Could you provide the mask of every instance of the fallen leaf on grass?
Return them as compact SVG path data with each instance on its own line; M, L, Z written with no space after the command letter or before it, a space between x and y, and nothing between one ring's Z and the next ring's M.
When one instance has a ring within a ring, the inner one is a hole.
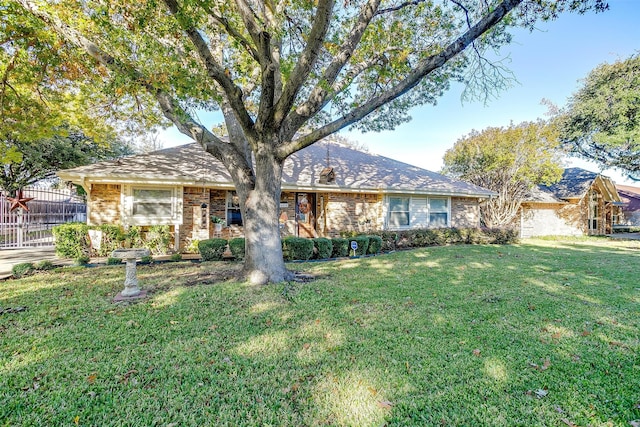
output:
M392 409L393 403L389 401L378 401L377 404L380 408L388 410Z
M530 362L529 365L533 368L540 371L546 371L551 365L551 363L549 359L548 358L544 361L543 365L538 365L534 363Z
M567 426L572 427L579 427L576 424L566 418L562 418L561 421L567 425Z
M627 347L624 343L616 341L611 341L610 340L609 345L618 347L627 348Z
M304 343L303 346L302 346L304 350L306 350L310 348L310 344L308 343Z
M87 380L89 384L93 384L95 381L97 377L97 374L95 373L91 373L87 378Z
M584 331L581 334L581 336L585 337L586 336L590 335L591 333L591 331L586 330L582 330Z
M559 340L560 339L562 335L561 336L561 332L556 332L552 335L552 339L557 340Z
M547 390L543 389L539 389L534 392L537 398L541 399L547 396L549 392Z
M480 357L481 355L481 350L479 349L474 349L472 353L473 353L474 356Z

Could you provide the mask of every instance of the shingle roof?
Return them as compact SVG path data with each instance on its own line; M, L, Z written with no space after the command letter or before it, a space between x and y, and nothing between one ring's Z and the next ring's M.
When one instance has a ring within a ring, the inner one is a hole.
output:
M549 192L559 199L580 198L588 191L598 174L579 168L569 168L564 170L563 175L560 181L550 186L540 186L540 189L545 192Z
M414 192L434 194L488 197L494 193L483 188L446 177L442 175L382 156L371 154L331 142L323 141L310 146L292 155L285 163L283 173L283 186L354 190L371 190L387 192ZM201 185L231 185L232 180L222 163L203 150L196 144L192 143L134 156L61 171L57 174L63 179L78 182L81 178L119 181L128 180L157 182L161 181L192 182ZM327 165L327 151L330 165L336 173L336 181L331 184L319 184L320 174Z

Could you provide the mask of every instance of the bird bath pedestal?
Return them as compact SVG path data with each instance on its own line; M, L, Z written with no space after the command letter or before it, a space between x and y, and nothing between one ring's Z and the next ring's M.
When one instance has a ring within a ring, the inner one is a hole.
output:
M151 255L149 249L143 248L134 248L130 249L118 249L112 252L111 257L115 258L124 259L126 263L126 272L124 286L125 286L124 290L117 294L113 301L116 302L142 298L146 297L146 290L141 290L138 285L136 269L136 259Z

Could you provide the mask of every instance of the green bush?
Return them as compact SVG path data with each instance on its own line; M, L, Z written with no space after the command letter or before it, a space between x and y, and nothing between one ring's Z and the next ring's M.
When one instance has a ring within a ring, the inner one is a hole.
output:
M245 256L245 245L246 243L244 238L231 238L228 243L230 251L236 260L244 260Z
M102 232L102 236L100 244L100 249L95 252L99 256L109 256L112 252L120 247L125 238L125 234L120 226L116 225L103 224L103 225L90 227L90 229L98 230Z
M181 253L175 253L170 256L170 261L177 262L182 261L182 257L183 258Z
M295 237L288 237L282 240L283 253L284 259L288 261L297 260L307 260L311 258L313 254L314 242L310 239Z
M353 254L353 250L351 248L351 242L354 241L359 245L355 251L355 256L359 256L367 254L369 243L369 236L362 236L357 236L349 239L349 254Z
M88 256L90 252L90 242L88 234L89 227L85 224L76 222L63 224L53 227L52 232L55 239L55 249L57 256L76 259L83 256Z
M367 250L367 254L377 254L381 251L382 245L382 239L380 236L370 235L372 236L367 236L369 239L369 245Z
M517 243L519 240L519 234L516 229L506 228L504 229L493 228L489 229L483 229L483 234L487 235L488 242L491 244L500 244L500 245Z
M117 265L121 264L122 260L119 258L108 257L107 260L106 264L109 265Z
M15 278L20 278L31 274L35 272L35 268L33 263L27 262L28 263L23 263L17 264L12 267L12 273Z
M314 244L314 257L320 259L325 259L330 258L332 254L333 246L331 240L327 238L316 238L312 239Z
M87 265L90 261L90 257L87 255L82 255L75 258L75 265L79 266L83 266Z
M158 255L167 254L170 248L172 240L172 236L168 225L155 225L150 227L148 232L146 234L146 238L143 242L143 246L149 249L152 254Z
M153 262L153 257L150 255L146 255L148 256L143 256L141 259L141 263L144 264L148 264L152 262Z
M339 258L348 256L349 248L349 240L342 238L331 238L332 246L332 253L331 257L335 258Z
M51 261L47 260L43 260L38 262L35 264L35 269L39 271L45 271L54 269L55 267Z
M124 232L125 241L128 247L134 248L138 248L147 247L144 240L141 226L131 226Z
M222 260L227 244L227 240L220 238L214 238L212 239L201 240L198 244L198 250L202 258L202 261L218 261Z
M444 229L445 236L446 240L447 243L451 244L455 244L464 243L465 239L463 235L463 231L457 228L453 227L452 228Z

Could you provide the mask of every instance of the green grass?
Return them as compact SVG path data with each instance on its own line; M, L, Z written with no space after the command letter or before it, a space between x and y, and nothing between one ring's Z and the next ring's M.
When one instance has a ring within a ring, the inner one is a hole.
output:
M149 298L136 304L112 304L111 299L123 287L123 266L64 269L0 283L0 308L27 306L27 310L0 314L0 425L199 426L205 425L290 426L313 425L388 426L628 426L640 417L640 315L639 246L637 242L608 242L602 238L567 241L532 241L516 246L458 246L429 248L357 260L290 265L319 277L314 282L256 287L230 280L211 284L207 275L229 265L215 262L196 264L182 262L138 267L140 284L150 292Z

